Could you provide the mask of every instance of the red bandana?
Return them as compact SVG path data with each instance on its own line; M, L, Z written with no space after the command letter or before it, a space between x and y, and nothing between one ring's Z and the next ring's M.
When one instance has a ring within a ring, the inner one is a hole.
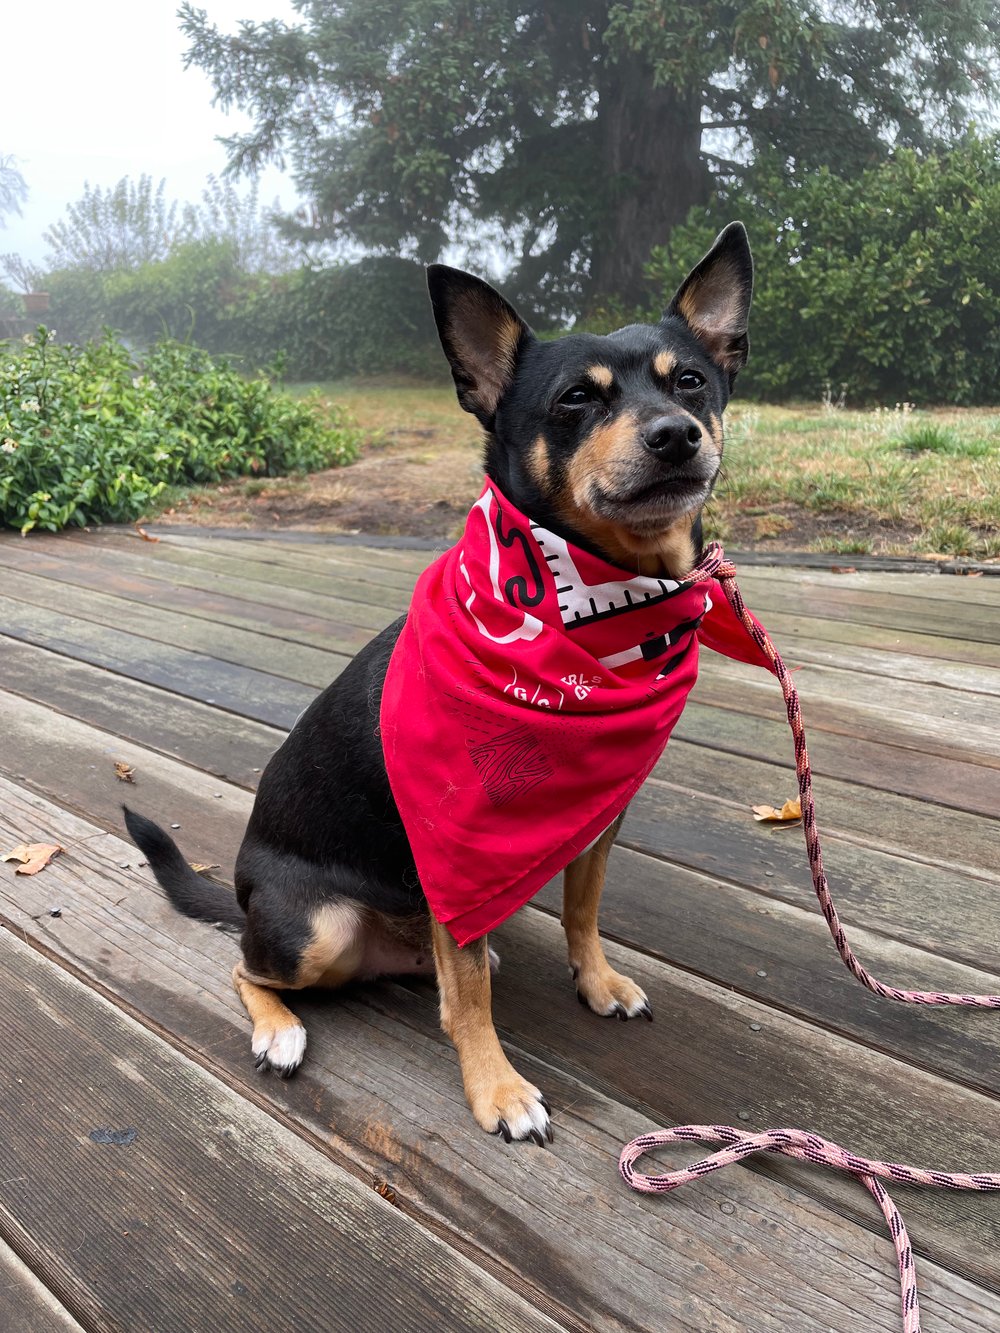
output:
M423 572L388 668L381 704L381 734L388 775L430 909L462 946L503 922L601 834L626 807L662 753L697 677L699 639L718 652L771 669L710 576L696 582L632 575L574 546L529 520L489 483L470 512L463 539ZM712 545L697 572L711 574L722 560L721 548Z

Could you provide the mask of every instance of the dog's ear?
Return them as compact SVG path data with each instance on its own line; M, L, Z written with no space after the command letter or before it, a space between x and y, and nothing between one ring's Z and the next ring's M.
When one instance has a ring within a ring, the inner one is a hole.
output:
M435 263L427 268L428 286L439 335L451 368L461 406L475 415L488 431L492 428L497 407L513 376L517 359L525 342L534 336L509 303L489 284L465 272Z
M753 286L753 263L746 230L741 222L732 222L720 233L712 247L682 283L666 312L665 317L678 316L684 320L715 361L733 377L746 364L749 348L747 329Z

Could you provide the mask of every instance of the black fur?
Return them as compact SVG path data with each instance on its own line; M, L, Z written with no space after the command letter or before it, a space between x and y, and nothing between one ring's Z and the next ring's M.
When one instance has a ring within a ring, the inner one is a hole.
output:
M154 822L123 805L124 820L129 835L146 857L160 885L177 911L192 918L241 926L245 923L245 913L229 891L202 878L184 858L173 839Z

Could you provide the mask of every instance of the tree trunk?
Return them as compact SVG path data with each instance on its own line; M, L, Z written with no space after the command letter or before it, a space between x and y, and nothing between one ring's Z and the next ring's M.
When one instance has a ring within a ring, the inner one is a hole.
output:
M647 304L650 294L642 273L653 246L665 243L672 228L684 219L692 205L707 201L711 191L711 176L700 155L702 99L698 90L680 92L670 87L654 88L651 69L637 57L605 65L599 88L598 126L602 179L608 200L603 224L596 233L590 269L589 305L596 308L613 298L631 305Z

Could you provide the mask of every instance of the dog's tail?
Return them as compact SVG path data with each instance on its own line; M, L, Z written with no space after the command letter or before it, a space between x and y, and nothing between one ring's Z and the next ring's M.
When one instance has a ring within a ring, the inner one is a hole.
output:
M233 894L223 887L205 880L190 866L169 834L152 821L123 805L125 824L131 838L146 857L158 883L175 909L186 916L202 920L241 926L245 923L245 915Z

